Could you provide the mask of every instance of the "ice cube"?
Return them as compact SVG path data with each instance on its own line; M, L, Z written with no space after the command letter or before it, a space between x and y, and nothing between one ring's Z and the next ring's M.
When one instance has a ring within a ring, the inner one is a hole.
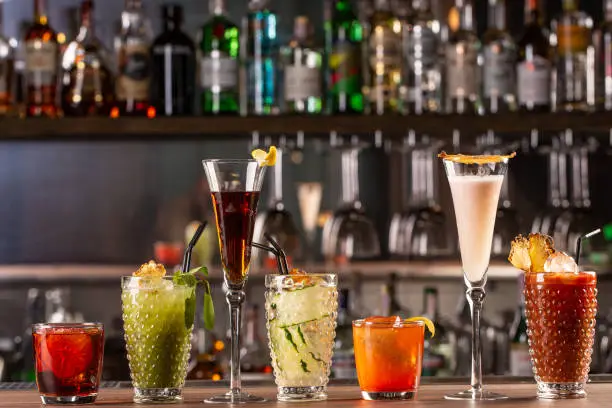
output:
M548 257L544 265L544 272L563 272L576 273L579 271L578 266L573 258L564 252L558 251Z

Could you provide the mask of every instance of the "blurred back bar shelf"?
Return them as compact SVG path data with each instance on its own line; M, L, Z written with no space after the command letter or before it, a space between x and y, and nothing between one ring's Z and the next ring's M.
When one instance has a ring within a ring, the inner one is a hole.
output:
M0 283L29 284L35 283L56 285L62 282L71 283L89 283L96 284L108 281L115 286L120 277L130 275L138 266L129 265L46 264L20 264L16 265L0 265ZM318 264L308 269L314 272L335 272L349 280L351 275L358 271L365 280L385 280L389 274L394 273L400 278L407 278L419 280L454 279L463 279L460 263L456 261L412 261L408 262L396 261L372 261L368 262L357 262L339 267ZM508 263L500 262L492 262L488 272L488 278L495 280L514 280L518 277L519 271ZM261 280L265 275L279 272L268 269L255 268L248 274L251 280ZM222 273L219 267L215 265L210 272L213 281L221 281Z
M453 131L457 130L466 135L484 133L491 130L497 133L527 133L535 129L544 134L569 129L579 132L609 132L612 127L612 115L608 112L591 113L514 113L478 116L452 115L431 115L409 116L390 115L372 116L322 116L284 115L269 117L181 117L148 119L144 118L119 118L115 119L98 117L49 119L32 119L0 118L0 140L87 140L92 138L111 141L132 140L151 140L204 137L208 140L225 140L228 136L243 137L256 131L265 134L294 134L303 132L306 137L327 137L331 131L343 134L367 134L382 132L385 138L402 138L409 130L446 140L451 140Z

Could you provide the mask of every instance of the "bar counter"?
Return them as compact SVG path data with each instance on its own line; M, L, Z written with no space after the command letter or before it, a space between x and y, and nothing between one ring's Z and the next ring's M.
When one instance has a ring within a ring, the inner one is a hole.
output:
M522 407L526 408L551 407L595 408L609 406L612 393L612 382L594 382L587 385L588 398L577 400L538 400L535 396L536 388L535 384L509 380L505 383L503 380L487 386L488 390L506 394L510 399L491 402L481 402L475 404L500 407ZM469 401L448 401L443 398L445 394L464 390L467 386L455 381L451 383L440 383L421 385L416 400L399 403L416 408L434 408L468 406L475 405ZM397 406L398 402L377 402L361 400L358 385L330 385L329 390L329 397L327 401L303 403L296 403L298 407L303 405L323 407L349 408L353 407L366 408L380 408ZM132 391L126 383L118 387L101 389L97 402L92 406L113 407L137 406L142 407L159 407L159 404L133 404L132 399ZM29 390L10 390L0 391L0 408L14 408L41 407L39 395L35 389ZM201 402L204 398L225 392L228 388L211 385L188 384L184 392L184 402L175 406L187 408L210 406ZM246 388L251 393L268 398L268 402L249 405L263 408L269 408L279 406L287 407L289 403L279 403L274 399L276 389L273 384L268 385L250 386Z

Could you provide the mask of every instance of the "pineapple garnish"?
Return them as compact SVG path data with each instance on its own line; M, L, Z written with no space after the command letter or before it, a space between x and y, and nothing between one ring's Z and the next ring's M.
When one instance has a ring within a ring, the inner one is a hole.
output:
M529 239L519 234L511 243L511 250L508 259L513 266L524 271L530 271L531 267L531 259L529 253Z
M512 241L510 254L508 259L513 266L526 272L543 272L545 263L550 256L555 253L553 239L549 236L538 233L530 234L528 238L521 235L518 236Z

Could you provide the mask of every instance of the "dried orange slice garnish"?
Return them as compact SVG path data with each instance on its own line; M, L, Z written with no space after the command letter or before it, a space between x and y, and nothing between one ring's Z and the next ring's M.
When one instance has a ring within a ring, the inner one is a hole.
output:
M259 149L253 150L251 154L254 159L258 162L260 166L274 166L276 162L277 158L277 150L275 146L271 146L268 152L263 151L265 150Z
M505 160L513 158L516 156L516 151L508 155L474 155L452 154L448 154L443 151L437 155L438 157L446 160L458 163L467 164L476 164L497 163L501 162Z
M133 275L137 277L160 278L166 275L166 271L164 265L155 262L152 260L147 263L141 265L137 271L135 271Z

